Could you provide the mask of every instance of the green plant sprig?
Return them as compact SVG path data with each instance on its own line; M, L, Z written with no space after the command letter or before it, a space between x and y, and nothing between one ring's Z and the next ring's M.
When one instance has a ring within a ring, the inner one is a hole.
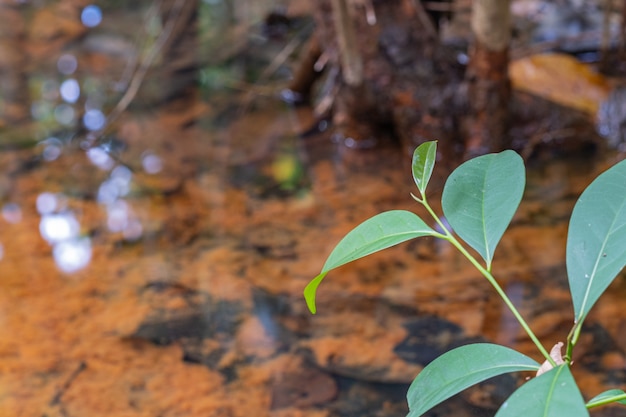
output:
M575 204L569 224L566 253L567 274L574 310L574 324L568 335L565 358L560 357L560 342L549 355L491 272L494 252L520 203L525 185L525 170L522 158L513 151L484 155L465 162L452 172L446 181L442 196L442 210L449 226L436 214L426 199L426 190L436 159L436 142L425 142L414 151L411 171L421 197L411 196L424 206L443 233L434 230L417 215L406 210L394 210L381 213L363 222L347 234L332 251L318 276L309 282L303 293L311 313L316 313L316 291L325 276L333 269L381 250L418 237L429 236L448 241L487 279L526 332L546 361L540 366L536 361L510 348L490 343L475 343L452 349L426 365L411 384L407 396L410 411L407 417L419 417L436 405L469 387L492 377L511 372L534 371L538 375L522 385L501 406L495 417L549 417L554 416L589 417L588 409L611 403L626 405L626 393L618 389L607 390L585 403L570 369L573 350L580 336L585 318L595 303L626 264L626 161L622 161L600 175L587 187ZM466 245L477 252L484 261L484 265L467 250Z
M455 247L487 280L498 294L540 352L549 363L554 367L557 365L547 350L546 350L518 310L492 274L491 271L486 269L475 257L471 255L458 239L457 240L452 231L442 222L428 202L425 194L420 190L421 197L417 197L411 193L412 198L427 209L428 212L438 225L445 233L437 237L447 241Z

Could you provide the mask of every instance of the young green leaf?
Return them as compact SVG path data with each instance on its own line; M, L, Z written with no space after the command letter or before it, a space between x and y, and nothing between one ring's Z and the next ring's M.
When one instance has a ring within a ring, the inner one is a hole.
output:
M582 396L571 373L568 365L564 364L556 367L524 384L509 397L496 413L496 417L517 417L521 416L528 417L589 417L589 413L586 407Z
M503 346L485 343L478 343L459 347L444 354L433 361L424 368L410 386L407 396L410 411L407 417L416 417L420 416L433 407L465 389L471 386L495 376L516 371L535 371L539 370L539 364L532 359L518 352Z
M618 402L619 404L626 405L626 394L623 390L617 389L610 389L596 396L587 402L587 408L591 408L602 405L609 404L614 402Z
M521 201L525 185L525 168L521 157L513 151L508 150L500 153L481 156L468 161L459 166L447 179L442 196L443 213L455 232L482 256L486 263L487 269L490 269L495 249Z
M626 264L626 161L622 161L599 176L590 184L582 194L574 207L569 225L566 254L566 263L571 294L573 301L576 320L582 321L596 301Z
M437 141L430 141L421 144L414 151L412 162L412 171L414 180L423 198L428 183L432 174L436 158Z
M307 285L304 291L304 295L310 310L314 315L316 310L315 303L315 296L317 288L327 273L331 270L347 263L403 242L422 236L437 236L441 235L431 228L418 216L412 212L401 210L392 210L377 215L363 222L347 234L335 247L327 259L320 274Z

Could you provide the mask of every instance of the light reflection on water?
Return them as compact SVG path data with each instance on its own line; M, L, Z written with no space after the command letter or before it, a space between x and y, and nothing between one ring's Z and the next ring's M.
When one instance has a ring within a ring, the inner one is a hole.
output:
M57 67L60 73L64 75L71 75L76 71L78 67L78 63L75 55L71 54L62 54L57 61Z
M62 152L63 144L58 138L54 137L50 137L40 142L43 147L42 155L45 161L54 161L60 156Z
M77 237L75 238L61 241L54 244L53 249L53 256L56 263L63 272L72 273L79 271L88 265L92 255L91 240L86 237L81 238Z
M103 17L100 7L93 5L89 5L84 8L81 14L81 20L84 25L91 28L98 26L101 22Z
M62 99L71 104L76 103L76 102L80 96L80 87L77 80L73 79L67 79L61 84L60 88L60 92Z
M15 203L6 203L2 208L2 217L9 223L14 224L19 223L22 219L22 211L19 205Z
M66 199L63 195L44 192L37 197L36 205L41 218L39 225L40 235L53 247L52 254L56 264L61 271L70 274L79 271L89 264L92 254L91 241L89 237L81 236L81 228L78 220L73 212L67 208Z
M156 174L160 172L163 168L163 164L161 158L157 155L149 151L145 151L142 155L142 165L145 172L149 174Z
M67 213L52 213L42 215L40 226L40 231L43 238L53 245L58 243L78 237L80 230L79 224L74 215L66 212Z
M143 228L141 223L135 214L130 203L123 199L130 192L132 181L132 172L128 167L121 165L117 165L111 172L108 179L101 183L97 197L97 201L104 206L107 213L107 226L109 231L113 233L121 233L126 240L130 241L134 241L140 238L143 232Z
M115 162L104 148L100 146L89 148L86 153L90 161L96 166L102 170L105 171L112 169L115 164Z
M89 130L93 131L97 131L103 129L106 122L106 118L103 112L99 109L88 109L83 117L83 123L85 127Z

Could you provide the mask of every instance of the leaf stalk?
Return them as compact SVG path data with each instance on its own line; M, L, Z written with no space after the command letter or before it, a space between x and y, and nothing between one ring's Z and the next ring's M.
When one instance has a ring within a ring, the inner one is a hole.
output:
M416 201L423 205L435 221L444 232L441 238L451 243L466 258L473 264L492 286L501 298L527 334L544 357L554 368L557 364L541 343L513 303L492 274L479 262L465 248L444 223L440 219L428 203L426 196L422 194L420 198L413 196Z
M622 394L621 394L608 397L604 398L594 401L590 401L586 404L586 408L589 409L597 407L604 405L610 404L615 402L622 401L626 400L626 393Z

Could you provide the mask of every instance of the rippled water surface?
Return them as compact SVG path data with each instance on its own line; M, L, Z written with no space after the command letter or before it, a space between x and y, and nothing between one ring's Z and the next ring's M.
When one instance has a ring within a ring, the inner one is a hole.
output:
M167 14L154 6L98 7L79 1L66 1L4 13L5 24L12 28L1 45L14 51L3 60L4 80L17 87L4 94L0 144L0 416L164 416L405 416L405 390L423 365L450 348L468 342L486 340L513 345L539 359L526 337L479 274L448 246L428 239L411 242L346 266L328 276L318 293L318 315L309 315L301 294L306 283L319 272L327 254L343 235L361 221L381 211L396 208L420 210L411 198L410 155L397 144L383 142L375 150L357 151L338 146L324 134L301 137L315 119L308 108L292 108L276 98L288 75L289 60L264 73L290 39L267 41L259 24L218 28L227 41L215 42L214 31L226 11L219 2L206 2L197 17L198 33L170 32L185 47L162 57L168 40L160 38L173 14L185 16L184 2L170 2ZM618 157L531 162L525 199L497 253L493 271L547 347L565 338L572 320L563 258L567 223L575 199L593 177L609 166ZM620 278L594 309L580 343L576 374L587 398L624 382L626 338L623 303L626 287ZM512 378L488 383L440 406L431 416L491 416L518 381ZM436 202L446 173L442 167L432 182L432 202ZM308 32L306 21L292 27L296 37ZM625 415L622 409L607 409L597 415ZM237 11L253 16L261 14L250 6Z

